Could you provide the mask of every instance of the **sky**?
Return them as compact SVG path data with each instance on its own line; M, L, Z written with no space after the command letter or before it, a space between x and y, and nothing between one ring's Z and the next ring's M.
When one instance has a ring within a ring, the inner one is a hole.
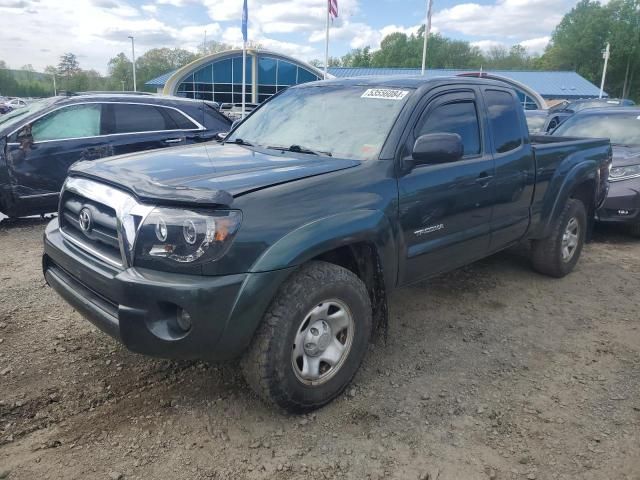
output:
M13 69L30 63L37 71L42 71L46 65L57 65L59 56L66 52L75 52L82 68L92 68L105 75L109 59L123 51L130 57L131 45L128 36L135 35L136 56L156 47L180 47L195 51L205 38L241 47L241 14L243 0L0 0L0 57ZM522 44L532 53L542 52L558 22L576 4L578 0L476 0L472 2L449 0L434 0L432 30L453 38L467 40L483 49L496 45ZM327 0L249 0L249 40L269 49L293 56L301 60L323 59ZM397 31L414 33L425 20L427 0L338 0L339 16L331 25L330 56L340 56L355 48L369 46L376 49L385 35Z

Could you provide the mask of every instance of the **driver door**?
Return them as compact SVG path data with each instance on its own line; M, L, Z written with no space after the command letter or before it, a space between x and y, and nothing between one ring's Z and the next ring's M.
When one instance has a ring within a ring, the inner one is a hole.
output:
M411 154L415 140L422 135L433 133L455 133L461 136L464 147L463 159L455 162L417 165L402 173L399 179L400 204L399 215L404 241L404 258L400 258L400 270L399 283L404 284L412 283L440 272L461 266L486 255L489 249L491 216L494 202L492 196L493 189L494 163L481 113L483 108L481 98L475 89L463 89L452 93L449 87L446 92L429 99L407 140L401 159L402 165L412 165Z
M58 196L70 166L77 161L98 159L110 155L112 150L102 132L102 105L97 102L65 106L46 115L23 127L10 137L7 147L7 160L11 181L11 187L16 207L25 214L52 211L57 209Z

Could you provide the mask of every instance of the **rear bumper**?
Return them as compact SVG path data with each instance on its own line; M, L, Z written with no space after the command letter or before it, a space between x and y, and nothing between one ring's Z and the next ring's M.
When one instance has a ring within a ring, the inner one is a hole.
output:
M608 194L603 204L597 211L596 216L598 221L614 223L640 223L640 178L635 178L627 180L615 182L611 182Z
M224 360L236 357L246 348L273 295L282 281L289 274L289 270L221 276L216 277L173 274L138 268L117 270L95 259L64 240L59 232L57 220L53 220L45 230L44 243L43 270L47 283L75 309L101 330L122 342L129 349L138 353L165 358L186 359ZM177 322L178 309L187 310L193 323L188 331L181 330Z

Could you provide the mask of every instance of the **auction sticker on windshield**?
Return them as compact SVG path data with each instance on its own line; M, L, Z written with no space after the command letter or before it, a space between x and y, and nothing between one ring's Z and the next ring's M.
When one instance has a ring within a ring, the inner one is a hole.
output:
M409 92L405 90L389 89L368 89L362 94L361 98L383 99L390 100L402 100Z

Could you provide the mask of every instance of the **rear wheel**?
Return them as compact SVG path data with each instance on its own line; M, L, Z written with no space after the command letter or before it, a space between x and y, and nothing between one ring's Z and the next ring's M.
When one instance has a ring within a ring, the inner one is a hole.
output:
M323 262L313 262L304 266L285 282L266 314L242 362L243 371L248 383L263 400L291 412L300 413L318 408L328 403L343 391L357 371L366 353L371 332L371 305L365 285L355 274L339 266Z
M533 245L532 260L533 268L540 273L559 278L565 276L573 270L579 259L585 241L587 228L587 219L585 205L578 199L569 199L560 215L553 226L551 235L544 239L534 241Z

